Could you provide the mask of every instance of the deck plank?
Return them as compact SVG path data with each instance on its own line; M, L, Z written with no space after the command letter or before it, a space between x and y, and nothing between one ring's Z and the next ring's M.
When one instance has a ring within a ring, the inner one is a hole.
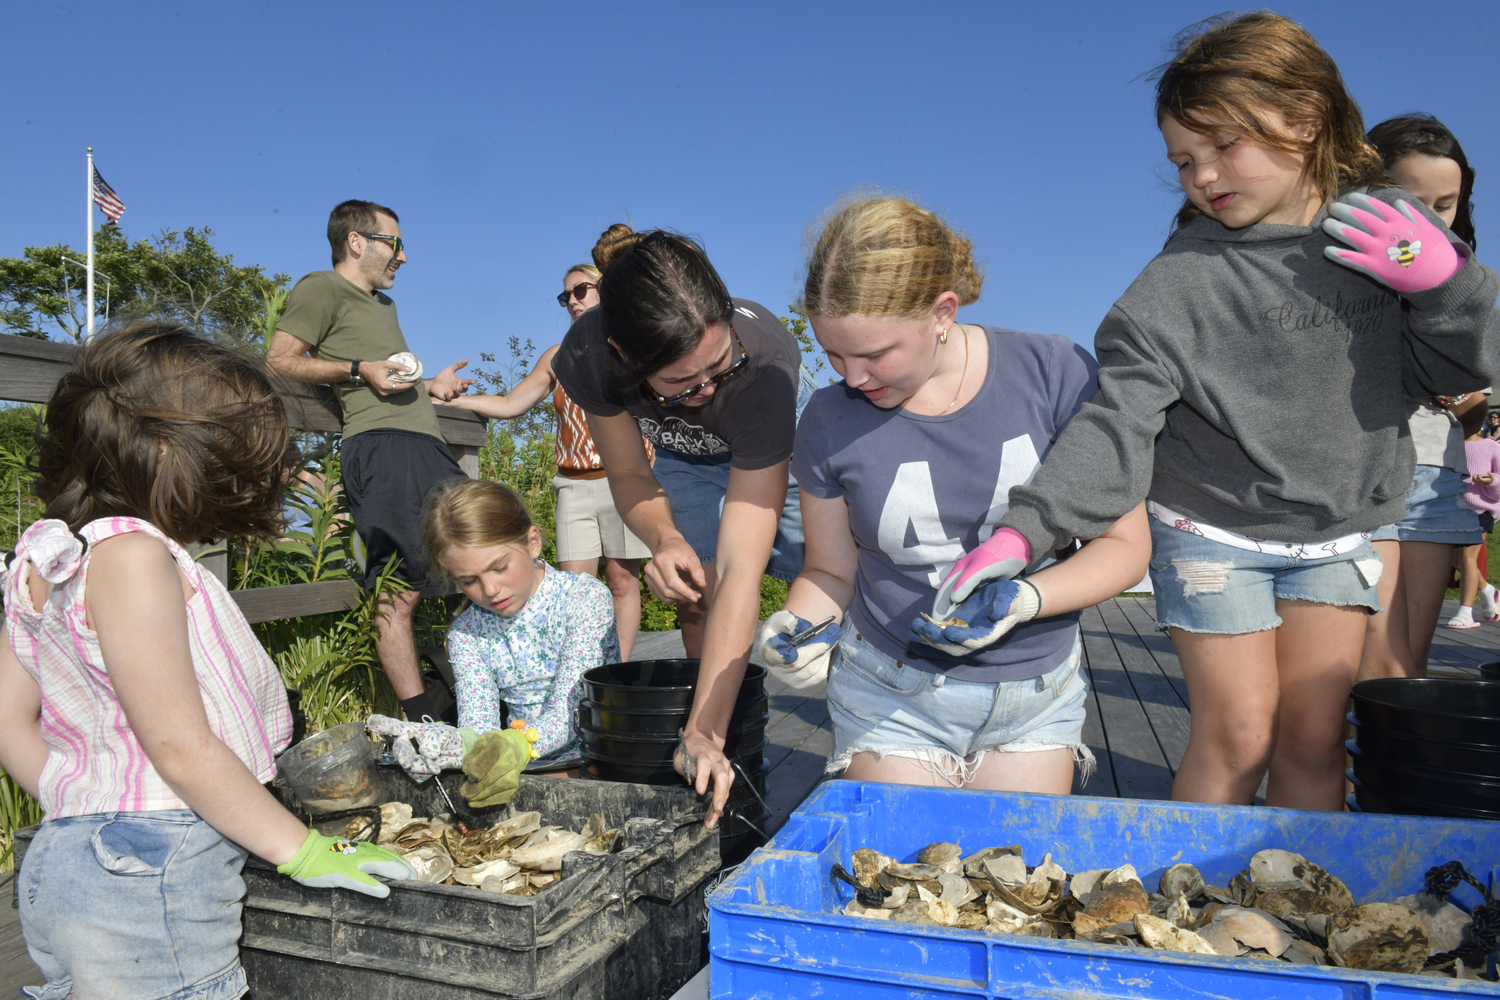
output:
M1170 796L1172 776L1162 749L1130 682L1100 610L1096 607L1083 611L1081 623L1084 644L1118 794L1122 797L1164 799Z
M1167 634L1158 631L1154 600L1149 598L1118 598L1115 602L1178 695L1183 706L1191 707L1187 686L1175 648Z
M1185 701L1163 672L1140 636L1132 627L1118 601L1102 602L1098 609L1112 637L1124 671L1163 755L1167 767L1174 777L1187 745L1190 727L1188 710Z

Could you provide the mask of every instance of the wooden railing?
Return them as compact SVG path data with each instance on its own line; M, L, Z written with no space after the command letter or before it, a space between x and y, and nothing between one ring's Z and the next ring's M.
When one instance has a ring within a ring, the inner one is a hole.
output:
M75 345L0 334L0 400L39 403L48 401L58 380L70 367L79 348ZM362 598L361 588L349 579L314 583L230 591L249 621L258 622L345 610L356 606ZM301 430L338 432L341 428L340 412L332 390L328 386L295 384L283 388L283 399L291 425ZM486 420L468 411L435 403L441 433L461 468L472 478L478 478L478 451L486 441ZM227 582L227 557L223 546L196 546L195 556L203 567ZM443 588L424 590L425 595L451 592Z

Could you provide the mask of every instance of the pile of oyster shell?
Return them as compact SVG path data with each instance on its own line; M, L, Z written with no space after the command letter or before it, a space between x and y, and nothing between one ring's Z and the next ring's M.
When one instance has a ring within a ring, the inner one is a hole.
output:
M964 858L958 844L939 842L924 847L914 863L901 863L868 847L853 851L853 876L836 863L831 875L854 886L856 894L842 912L853 916L1049 938L1075 939L1129 947L1390 972L1421 973L1428 956L1465 947L1470 939L1472 920L1456 906L1425 894L1357 905L1339 878L1299 854L1277 849L1260 851L1225 887L1209 886L1194 866L1180 862L1163 871L1156 892L1149 892L1133 865L1068 874L1047 855L1038 866L1026 866L1020 846L989 847ZM1479 978L1459 960L1429 974Z
M606 828L602 812L591 815L580 832L542 824L538 812L521 812L491 826L466 830L437 818L414 818L411 805L394 801L381 806L377 843L402 855L413 866L422 882L477 887L485 891L530 897L557 881L565 854L575 851L603 854L613 853L620 836L620 830ZM372 817L359 817L347 824L343 835L352 840L369 840L376 827Z

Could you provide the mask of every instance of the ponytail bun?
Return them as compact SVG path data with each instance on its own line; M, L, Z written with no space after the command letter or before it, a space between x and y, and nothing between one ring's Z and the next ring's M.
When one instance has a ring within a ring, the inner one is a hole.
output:
M609 265L623 253L638 244L642 237L628 225L623 223L616 223L607 228L600 236L592 251L593 260L602 273Z

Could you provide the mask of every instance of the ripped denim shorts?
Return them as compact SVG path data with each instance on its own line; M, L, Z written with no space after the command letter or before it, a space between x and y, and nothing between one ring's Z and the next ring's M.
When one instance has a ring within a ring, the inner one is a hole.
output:
M1082 665L1081 636L1076 635L1071 653L1051 671L1036 677L992 683L959 680L904 664L882 652L857 633L848 615L831 666L826 698L833 727L834 749L825 770L834 775L846 769L855 754L867 752L912 760L955 784L970 781L988 752L1014 753L1068 749L1073 752L1081 780L1086 780L1096 761L1082 738L1089 687Z
M1242 634L1270 630L1283 624L1276 610L1276 600L1298 600L1338 606L1359 606L1373 613L1380 610L1375 589L1382 570L1379 556L1367 542L1343 554L1321 558L1300 558L1262 553L1229 545L1165 524L1153 516L1150 520L1153 546L1149 572L1155 593L1158 625L1163 631L1174 627L1193 633Z

